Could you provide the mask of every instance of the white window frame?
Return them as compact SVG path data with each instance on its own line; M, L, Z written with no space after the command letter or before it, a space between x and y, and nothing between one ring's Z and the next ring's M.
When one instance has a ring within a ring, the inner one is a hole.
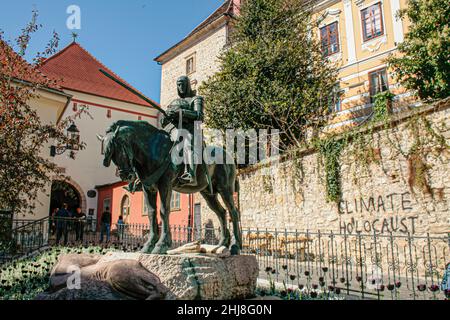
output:
M173 191L171 196L171 200L170 204L171 206L171 211L180 211L181 209L181 194L179 192ZM175 197L178 197L178 206L172 206L172 204L176 204Z
M185 58L185 67L186 75L190 75L196 72L196 56L196 52L193 53L189 55ZM188 72L188 61L191 60L192 58L192 71L190 72Z
M386 19L384 1L382 0L376 0L364 5L358 6L359 25L360 35L361 45L363 49L368 45L370 45L370 44L378 41L385 42L387 38ZM381 11L381 15L383 31L383 34L375 38L365 41L364 38L364 34L362 22L362 11L368 8L373 5L377 4L380 3Z

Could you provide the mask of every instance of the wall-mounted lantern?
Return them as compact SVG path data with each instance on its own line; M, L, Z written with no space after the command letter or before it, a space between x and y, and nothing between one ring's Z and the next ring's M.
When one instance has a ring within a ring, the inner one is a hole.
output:
M67 142L66 146L51 146L50 149L50 155L51 157L55 157L57 155L61 155L68 150L73 151L78 151L79 149L80 137L80 132L76 125L72 122L67 131L68 142Z

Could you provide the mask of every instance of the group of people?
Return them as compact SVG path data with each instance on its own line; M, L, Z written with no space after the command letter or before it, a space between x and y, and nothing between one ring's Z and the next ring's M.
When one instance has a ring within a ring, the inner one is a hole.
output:
M82 212L81 208L77 207L74 212L70 212L66 203L65 202L61 208L55 208L52 213L52 221L51 226L52 234L56 233L56 243L58 246L63 237L63 244L67 246L69 233L73 229L75 232L75 241L83 242L84 231L86 223L86 214ZM100 219L101 226L100 231L100 243L103 243L105 234L106 236L106 241L110 242L111 227L112 217L108 206L106 207ZM122 216L120 216L117 223L118 235L120 239L123 238L124 228L124 221Z
M56 232L56 242L58 245L63 236L65 245L67 244L69 231L73 228L75 232L76 241L82 241L83 237L86 219L86 215L82 211L80 207L77 207L73 213L68 210L68 206L65 202L61 208L54 208L52 215L52 222L51 226L52 230L52 234Z

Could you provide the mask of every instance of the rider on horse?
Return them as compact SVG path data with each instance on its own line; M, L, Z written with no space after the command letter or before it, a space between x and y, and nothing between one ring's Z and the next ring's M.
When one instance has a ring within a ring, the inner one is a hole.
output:
M185 129L187 134L187 142L191 146L188 148L184 148L184 161L185 169L183 175L179 178L183 184L189 186L195 186L197 183L197 179L196 175L198 161L194 161L194 159L199 159L198 153L203 151L201 150L196 150L194 140L194 125L196 121L202 122L204 118L203 111L204 106L203 97L197 96L191 88L190 81L187 76L183 76L177 79L177 89L179 98L170 103L167 110L167 114L162 123L164 127L169 123L180 129Z

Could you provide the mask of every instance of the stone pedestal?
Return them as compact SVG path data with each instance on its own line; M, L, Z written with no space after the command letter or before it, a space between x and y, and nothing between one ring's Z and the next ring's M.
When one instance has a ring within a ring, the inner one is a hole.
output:
M258 273L258 264L255 256L237 256L217 257L194 253L187 253L176 255L157 255L136 253L111 252L103 256L81 255L61 255L52 272L50 281L51 285L50 292L39 295L36 299L57 300L99 299L104 300L143 299L192 300L198 299L205 300L220 300L243 299L254 297ZM68 278L73 276L72 272L74 267L78 268L81 279L81 289L68 289L66 283Z
M255 257L242 255L222 258L193 254L171 255L157 255L134 253L109 253L103 257L99 262L111 261L119 259L133 259L139 261L145 269L158 276L161 282L168 290L165 299L192 300L196 299L209 300L218 300L243 299L253 297L255 292L258 273L258 264Z

